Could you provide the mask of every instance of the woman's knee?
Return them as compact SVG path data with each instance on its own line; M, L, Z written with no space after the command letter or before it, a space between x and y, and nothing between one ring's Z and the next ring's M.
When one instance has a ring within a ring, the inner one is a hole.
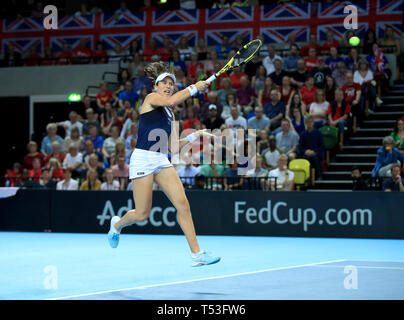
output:
M188 200L185 198L176 202L175 205L176 208L178 213L189 213L190 211L190 206Z

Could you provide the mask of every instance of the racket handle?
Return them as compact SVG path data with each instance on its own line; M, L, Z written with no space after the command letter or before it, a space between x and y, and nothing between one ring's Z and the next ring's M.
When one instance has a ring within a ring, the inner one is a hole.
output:
M211 76L206 80L206 82L211 83L212 82L217 78L215 74Z

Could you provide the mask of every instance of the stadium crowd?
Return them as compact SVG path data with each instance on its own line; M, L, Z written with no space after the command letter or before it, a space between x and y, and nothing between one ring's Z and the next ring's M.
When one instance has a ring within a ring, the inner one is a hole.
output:
M347 136L351 135L353 128L383 103L381 96L388 88L392 74L385 53L395 53L398 60L402 59L402 49L391 28L387 26L384 39L377 39L374 30L368 29L359 46L351 46L348 41L354 32L348 31L344 39L338 42L330 31L326 41L321 42L312 33L308 43L297 43L295 34L290 34L287 42L276 46L264 43L259 54L250 62L228 74L220 75L208 92L199 93L173 109L181 131L187 129L242 129L247 137L247 129L255 129L257 141L252 159L257 165L244 176L238 175L237 156L231 165L226 157L222 163L197 164L184 161L175 166L185 186L192 189L232 190L245 189L250 178L261 178L253 183L257 189L294 191L294 172L288 169L288 164L295 159L307 159L315 170L315 179L321 179L325 164L325 148L321 127L330 126L338 129L339 149L343 149ZM176 88L180 90L217 72L244 43L241 34L232 42L225 35L220 45L208 47L203 39L199 39L196 47L191 47L184 36L176 47L167 37L161 48L152 37L144 49L134 40L126 50L119 44L110 52L105 51L101 42L89 49L84 38L73 51L67 44L56 56L48 47L43 58L34 49L24 60L23 65L37 65L93 63L119 63L125 67L120 69L117 86L111 90L112 84L101 80L96 98L84 96L82 114L71 111L62 122L48 124L42 141L30 141L27 147L28 151L21 163L16 163L6 174L6 186L54 188L58 190L125 190L131 187L128 177L130 155L136 146L139 115L143 99L154 88L151 80L144 75L144 68L147 63L160 60L168 63L176 77ZM390 137L384 139L372 175L374 177L397 177L396 167L404 158L404 118L398 119ZM7 66L15 65L20 58L10 45L2 63ZM201 140L198 157L214 146Z

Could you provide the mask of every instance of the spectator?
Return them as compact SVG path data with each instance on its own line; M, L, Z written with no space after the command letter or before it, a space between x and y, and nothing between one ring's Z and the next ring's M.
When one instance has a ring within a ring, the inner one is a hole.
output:
M152 5L152 1L150 0L145 0L143 1L143 5L140 9L139 7L139 12L151 12L157 10L157 8L156 7Z
M157 47L157 43L155 39L152 37L151 37L148 43L148 45L143 52L144 57L147 62L151 62L152 56L156 55L160 56L166 53L161 49Z
M232 129L234 136L235 138L236 136L236 132L238 128L243 128L241 129L247 130L247 122L245 118L239 114L238 108L233 106L230 111L231 115L230 117L225 120L226 129L227 128L228 128Z
M163 48L162 46L160 55L161 61L168 62L170 59L173 48L173 45L171 40L167 37L166 37L164 38L163 39Z
M177 66L175 66L174 70L174 74L176 78L176 82L175 84L176 88L178 91L182 90L190 84L190 82L188 78L186 77L186 73L183 71L181 67Z
M281 101L283 102L285 106L289 104L293 95L295 92L296 91L291 85L290 77L288 76L284 76L282 79L282 83L279 89L281 97Z
M266 70L264 66L262 65L260 65L257 69L256 73L255 74L252 78L251 82L251 86L254 90L256 95L258 95L260 91L264 88L265 84L266 77Z
M60 143L61 144L63 144L63 140L60 136L56 134L57 130L57 126L55 123L51 123L47 125L46 129L48 134L43 139L41 143L41 151L45 156L51 153L52 151L52 143L56 141Z
M137 72L137 76L133 81L133 91L139 95L143 89L146 89L148 93L149 92L150 92L152 88L152 82L150 78L145 75L144 69L143 67L139 67Z
M233 47L232 49L237 52L239 50L243 47L243 35L239 34L238 33L235 37L235 38L233 42Z
M339 47L339 43L338 40L335 39L334 36L333 32L329 30L329 31L326 32L326 40L322 47L321 53L323 54L328 52L330 48L335 47L333 48L337 48Z
M204 38L198 38L198 41L196 49L197 57L198 60L206 60L208 57L209 51L209 47L207 46Z
M145 65L142 57L140 53L138 52L132 53L133 55L133 59L130 63L128 67L128 71L130 75L130 78L127 80L131 79L133 80L138 76L138 72L140 69L144 70ZM132 43L136 43L138 42L134 40ZM131 45L130 50L134 50ZM171 54L170 52L170 56L171 58Z
M271 131L275 134L277 133L276 129L280 127L280 122L283 117L284 117L285 113L285 107L284 103L280 100L280 94L279 90L272 90L271 93L271 101L265 104L263 109L266 116L270 119L270 123Z
M70 136L71 130L73 127L77 127L79 130L79 134L82 135L82 129L83 125L79 120L79 116L76 111L71 111L69 114L69 120L57 123L56 125L59 126L63 127L65 131L65 137Z
M190 57L193 52L194 52L192 48L189 45L189 41L187 37L186 36L182 36L180 39L180 40L177 47L180 54L180 56L181 60L185 61L186 60L190 60Z
M73 55L71 46L67 43L63 43L62 50L62 52L56 57L58 57L57 64L60 65L69 65L72 63L72 59Z
M101 132L101 128L100 123L98 119L98 114L96 114L92 108L90 108L86 110L86 120L84 121L82 130L83 136L84 138L88 138L88 137L90 134L90 129L91 127L95 127L95 130L96 136L100 130Z
M294 92L291 96L291 98L289 102L286 106L285 113L285 117L289 119L290 120L292 120L293 114L292 109L295 108L299 108L300 112L301 115L304 116L308 110L307 111L307 107L303 101L301 96L298 92Z
M73 145L78 149L76 150L82 151L84 147L84 141L82 137L80 135L79 128L75 126L70 131L70 135L65 137L63 144L63 152L66 153L68 152L70 146Z
M283 67L282 60L278 59L275 59L274 62L274 72L273 72L269 75L273 81L273 83L277 85L278 86L282 86L282 81L283 77L287 76L289 74L281 68Z
M236 91L236 96L245 116L248 116L253 109L253 108L255 104L255 93L254 89L250 86L249 81L247 76L243 76L240 80L241 87Z
M391 77L392 73L389 67L389 63L381 48L376 44L373 45L373 50L372 54L369 54L366 58L372 71L373 71L376 82L380 85L382 92L385 92L389 85L389 80Z
M336 69L332 72L332 76L334 79L337 86L341 88L345 83L346 75L348 71L346 67L345 62L341 61L339 62L338 63Z
M317 42L317 38L316 34L310 34L309 39L309 43L305 46L300 49L300 56L305 57L303 56L308 56L309 49L312 48L316 49L316 53L317 51L321 51L321 47Z
M300 92L302 99L306 106L308 106L308 107L314 102L317 89L314 85L314 77L310 76L308 76L306 81L305 86L304 86L300 88Z
M170 59L169 63L175 67L180 67L184 73L184 75L187 71L187 66L183 59L182 60L180 54L179 50L174 48L172 51L171 59Z
M83 170L81 171L81 175L83 179L85 179L89 170L95 170L97 173L97 178L101 180L105 171L103 166L100 166L99 161L98 155L94 153L92 154L90 154L88 158L88 164L83 163Z
M100 190L101 188L101 182L97 177L97 171L93 169L90 169L87 171L86 180L83 181L80 186L80 190Z
M319 88L316 92L315 97L315 101L310 105L309 110L309 114L314 118L315 128L319 128L325 125L327 121L327 117L330 106L329 102L325 100L325 94L324 90L320 89Z
M289 56L284 60L284 64L283 65L285 70L290 73L293 72L297 71L298 68L297 65L298 60L302 58L299 55L299 49L297 45L298 44L292 43L290 47L290 49Z
M276 135L277 146L283 150L286 155L289 159L289 161L294 160L296 157L297 148L299 143L299 136L296 132L291 129L291 125L290 121L286 118L285 118L281 120L281 129L283 130Z
M241 88L241 78L243 77L247 77L247 75L243 72L241 67L238 67L234 69L230 76L230 78L232 82L232 88L237 90L237 89Z
M209 106L212 104L216 105L218 114L221 115L224 109L222 105L218 100L218 96L216 91L210 91L207 96L209 100L205 102L201 107L199 111L199 117L198 117L202 123L208 118L209 114Z
M391 53L396 55L398 60L398 57L401 51L400 46L400 39L394 36L394 31L392 27L388 25L386 25L386 26L383 39L380 40L379 43L385 53Z
M267 135L270 129L270 121L268 117L264 115L263 110L263 108L259 106L258 105L255 109L255 116L252 117L248 119L247 123L248 127L248 129L254 129L260 131L265 131Z
M121 59L122 59L129 55L129 53L127 49L124 49L120 43L116 43L113 49L108 51L108 63L119 63Z
M341 88L344 94L344 100L351 106L352 112L355 115L359 115L360 110L361 94L361 87L358 83L354 83L354 78L352 72L350 72L350 71L346 73L346 82Z
M200 165L199 167L200 171L199 175L203 176L203 177L207 178L206 181L205 189L214 190L212 191L218 190L222 190L223 188L221 181L221 180L214 178L218 178L223 177L224 173L225 167L221 162L221 159L215 159L215 154L213 151L211 155L211 159L210 163ZM218 162L214 161L217 160Z
M181 167L178 171L178 175L180 178L183 184L186 188L195 185L195 176L199 174L200 172L200 168L193 165L192 164L192 157L188 156L184 158L185 162L185 166Z
M222 38L222 42L220 45L216 45L215 51L213 52L217 52L217 58L221 60L226 58L232 49L232 48L229 42L229 37L225 35Z
M119 88L115 91L115 95L118 96L120 92L124 91L125 89L125 84L127 81L131 81L131 75L128 69L124 68L118 73L118 80Z
M282 149L277 146L276 137L272 134L268 139L269 143L269 147L263 150L261 154L261 155L265 161L264 162L264 168L271 170L277 168L278 164L278 160L281 154L285 153Z
M195 115L194 110L190 107L188 107L187 110L187 117L185 121L183 123L183 129L194 129L195 127L195 123L200 123L200 120L195 117Z
M108 62L108 60L107 53L105 49L102 41L98 41L96 44L95 50L92 53L92 59L93 63L98 64L104 64Z
M44 189L55 189L56 187L56 186L55 182L51 179L50 172L48 168L43 168L41 177L39 181L39 185Z
M353 36L355 36L355 32L352 30L347 30L344 35L342 39L339 41L339 45L340 51L342 54L346 54L348 51L347 52L346 48L351 48L352 46L349 42L350 38Z
M85 114L87 111L88 110L92 108L94 112L98 114L98 109L96 103L94 103L88 95L85 95L82 100L82 104L84 109Z
M390 136L394 139L396 148L398 148L402 154L403 152L404 154L404 115L401 119L397 119L395 124L394 127L393 131Z
M313 68L318 67L318 60L317 53L316 49L312 47L308 49L308 55L304 60L307 71L310 73L310 72Z
M32 162L32 168L33 169L29 170L29 178L34 181L39 181L40 177L42 173L42 167L41 160L38 158L34 158Z
M338 127L339 137L339 142L340 152L343 148L345 126L348 126L349 114L351 110L351 106L344 98L344 94L341 89L337 89L335 93L335 101L333 101L329 107L328 111L328 115L329 125Z
M367 181L363 178L362 173L360 168L356 166L355 166L351 169L353 181L353 186L352 191L365 191L369 189L368 186Z
M315 168L315 176L317 179L321 179L322 172L321 171L321 161L323 160L325 151L323 135L319 130L314 128L314 118L310 115L305 118L305 130L301 133L300 138L299 145L298 156L308 160L310 162L311 166Z
M124 143L122 139L119 137L120 133L119 127L115 126L112 126L110 132L111 136L104 140L102 151L105 160L106 160L110 163L114 153L116 144L119 140L123 143Z
M224 189L225 190L227 191L236 189L237 190L241 189L243 185L244 179L243 177L238 174L238 164L237 157L234 157L234 160L230 167L226 169L224 173L224 177L223 181Z
M43 153L38 152L38 146L36 142L34 141L30 141L27 146L28 153L24 156L23 164L22 167L31 170L32 168L32 163L34 159L38 158L42 167L44 164L44 157Z
M391 168L391 177L384 180L382 186L383 191L388 192L404 192L404 184L403 186L404 181L401 177L400 173L401 169L400 165L396 164L393 164Z
M376 105L380 105L383 101L377 96L377 92L374 79L373 72L369 68L367 60L361 59L358 65L358 70L354 74L354 82L362 86L361 87L362 94L365 98L365 99L369 101L369 107L372 111Z
M245 65L244 70L250 80L251 80L254 75L256 75L258 68L263 65L261 60L259 54L255 54L251 60ZM264 71L263 73L264 77L262 78L265 78L266 74L266 70L264 66Z
M88 10L87 4L83 2L83 3L80 4L80 10L75 13L74 15L77 17L89 15L92 13Z
M204 72L207 77L208 77L215 73L217 68L221 69L221 63L218 59L218 52L217 52L213 50L209 52L209 56L208 58L204 63ZM220 79L218 79L214 81L218 81Z
M226 103L224 107L223 108L223 112L222 110L221 115L222 119L226 120L231 117L231 108L236 107L239 113L243 112L242 111L241 107L238 103L236 96L234 93L230 93L226 95Z
M375 166L372 172L372 177L391 177L391 169L394 164L400 165L400 160L404 162L404 155L400 153L396 147L395 149L395 144L394 139L390 136L386 136L383 140L383 147L378 149L376 161Z
M335 47L331 47L329 50L329 58L328 56L325 60L326 65L330 68L332 72L336 69L339 63L340 62L344 62L345 60L341 57L339 56L338 49Z
M216 9L221 8L219 9L225 8L229 8L230 6L230 5L227 0L219 0L213 3L215 4L212 5L212 9ZM228 40L228 37L227 38Z
M327 76L326 79L325 88L326 100L329 101L334 101L335 99L335 91L337 88L337 86L333 77L331 76Z
M112 166L112 170L114 175L114 178L118 180L120 184L120 190L126 190L127 185L128 183L129 171L129 167L127 163L125 161L125 157L119 157L118 160L117 164Z
M132 135L127 138L125 142L125 162L128 164L130 164L130 159L133 152L136 146L137 142L137 133L136 136ZM137 128L137 127L134 123L132 126Z
M290 77L291 75L291 83L297 88L302 88L305 84L307 80L308 74L308 72L303 59L299 59L297 62L297 70L292 72L291 71Z
M114 95L112 91L108 90L107 85L108 87L108 82L104 80L102 80L99 85L100 87L100 91L97 93L96 98L96 102L99 109L104 109L107 102L112 103L112 102L114 99Z
M293 171L288 170L288 156L281 154L278 160L278 168L271 170L268 174L268 181L266 181L270 183L270 189L273 191L292 191L294 179L294 175ZM268 190L268 184L265 189ZM275 181L276 178L276 183Z
M192 82L193 83L197 82L196 72L198 68L203 69L204 67L202 63L198 61L198 55L196 52L192 52L190 55L190 61L187 66L187 76Z
M106 170L105 171L105 179L103 183L101 185L100 189L104 191L119 190L119 188L120 186L118 181L113 179L115 178L114 177L112 169L108 169Z
M291 115L290 119L293 126L293 128L300 137L301 134L305 129L304 124L304 117L301 112L301 108L299 107L292 107L291 110Z
M309 74L314 77L315 83L316 88L324 89L326 82L326 78L327 76L331 76L331 71L329 67L324 63L324 58L319 56L318 61L318 66L313 68L310 72Z
M249 185L253 187L253 189L261 189L261 183L264 179L264 178L268 176L269 171L267 169L263 168L263 163L264 161L262 156L261 155L257 155L256 157L256 161L255 168L251 169L247 171L246 175L249 179Z
M25 57L24 60L24 66L39 66L41 63L42 58L38 53L38 49L36 43L29 48L28 53Z
M118 99L119 105L122 108L124 108L123 100L129 100L130 102L131 107L134 108L137 100L139 99L139 95L133 90L133 83L130 81L126 81L125 84L125 90L119 93Z
M35 181L32 180L29 176L29 170L27 169L23 169L21 179L17 182L15 186L20 188L29 189L35 189L40 187L39 182Z
M260 90L258 94L258 106L259 106L263 107L265 104L271 100L271 91L278 88L277 87L275 84L274 84L272 79L268 76L265 79L264 85L263 89Z
M130 112L130 117L127 118L124 123L120 134L120 138L123 140L125 140L128 136L132 134L131 128L132 124L135 124L137 129L137 127L139 119L139 114L136 110L132 110L131 114ZM136 131L136 136L137 134L137 130Z
M5 51L3 59L3 65L6 66L21 66L22 64L21 58L21 54L17 51L14 44L10 41L9 41L7 45L6 51Z
M55 65L56 63L55 55L54 54L52 48L48 47L47 46L44 50L44 57L42 61L41 60L41 65L45 65L47 66L51 65Z
M360 59L358 48L354 47L352 47L349 52L348 58L347 56L344 61L347 67L347 69L353 73L357 70L358 70L358 66Z
M54 182L56 183L61 180L64 176L64 174L61 163L57 158L51 158L48 163L46 167L49 171L49 175Z
M373 54L373 45L377 43L375 31L371 28L369 28L365 33L364 38L361 44L363 48L363 54L368 55Z
M90 140L93 144L95 149L97 152L101 152L102 149L104 144L104 139L100 136L98 135L98 131L96 126L90 126L88 131L89 135L86 140Z
M212 104L209 107L209 118L206 119L203 123L203 124L205 128L213 131L215 129L221 129L224 123L224 121L218 114L216 105Z
M48 164L48 163L51 158L55 158L59 160L62 164L66 156L64 152L61 151L61 145L58 141L54 141L52 144L52 152L45 157L45 165Z
M223 105L227 105L226 104L227 95L230 93L236 94L236 90L232 88L232 83L230 79L231 78L222 78L221 81L221 90L220 88L217 92L217 96L218 102Z
M125 142L121 140L118 140L115 145L115 149L111 157L111 166L117 163L118 162L118 158L123 156L126 160L126 155Z
M94 154L96 157L96 166L98 166L102 168L104 167L104 160L103 156L101 152L95 151L94 145L92 141L91 140L87 140L85 143L85 150L83 154L83 163L82 170L85 170L89 165L89 159L92 154Z
M275 51L275 47L274 45L270 45L268 48L268 56L264 58L262 63L266 69L267 73L268 76L275 71L275 68L274 63L276 59L279 59L282 63L282 58L278 55L276 55Z
M88 39L89 38L81 38L79 42L79 45L73 50L73 54L74 60L73 58L73 63L78 64L86 64L90 63L90 59L92 55L91 49L87 47Z
M64 180L59 181L56 186L56 189L59 190L77 190L79 189L79 185L77 181L73 179L72 178L72 170L69 168L65 168L64 171Z
M73 144L69 146L69 151L66 156L63 162L63 168L65 169L69 169L74 178L76 178L80 177L83 160L82 153L78 151L77 147Z

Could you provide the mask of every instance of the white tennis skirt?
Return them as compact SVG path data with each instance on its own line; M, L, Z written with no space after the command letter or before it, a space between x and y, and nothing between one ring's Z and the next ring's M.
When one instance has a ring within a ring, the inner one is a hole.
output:
M159 173L161 169L173 166L170 162L167 157L167 155L159 152L151 151L140 149L135 149L132 154L130 159L129 170L129 177L131 180L149 175L150 174L155 174Z

